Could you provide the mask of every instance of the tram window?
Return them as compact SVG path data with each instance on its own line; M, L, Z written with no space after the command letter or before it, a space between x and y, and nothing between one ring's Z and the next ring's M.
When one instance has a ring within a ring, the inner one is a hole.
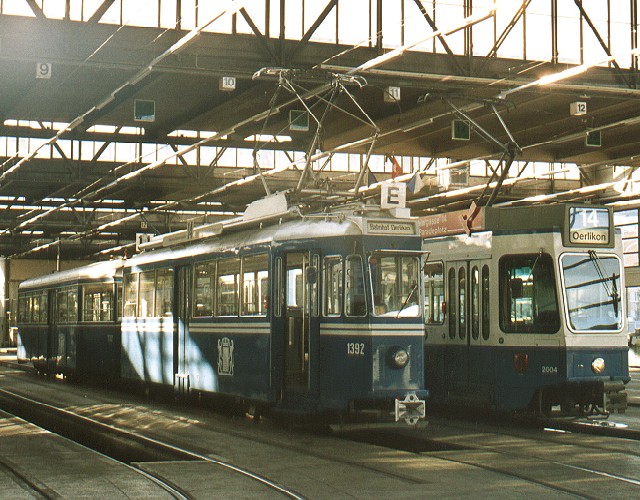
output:
M42 317L46 313L42 311L44 303L43 305L42 295L37 294L33 297L34 307L35 305L35 310L33 314L33 323L42 323Z
M268 296L268 255L265 253L256 255L246 256L242 259L243 278L242 285L243 294L242 315L266 315L269 301Z
M378 254L374 253L369 260L372 289L374 304L374 314L378 316L397 317L419 317L422 313L420 302L419 277L419 259L415 257L409 257L396 255Z
M68 295L66 289L62 289L57 291L57 322L61 323L65 323L69 321L68 300ZM37 321L34 317L34 322Z
M122 307L123 309L123 288L122 284L118 284L116 288L117 297L117 301L116 310L117 319L121 318L123 314Z
M424 295L425 299L424 308L425 323L434 324L442 324L444 321L444 280L443 271L444 267L442 262L427 263L424 267L424 286L425 290Z
M472 267L471 274L471 329L472 337L475 341L479 338L480 332L480 292L479 271L476 265Z
M564 280L564 290L571 329L579 331L617 331L621 329L623 324L623 314L621 288L621 268L620 261L615 255L600 255L593 252L589 254L564 254L561 259L561 264Z
M113 319L112 311L113 305L113 284L100 284L98 285L87 285L82 287L82 320L85 322L110 321Z
M460 338L462 339L466 337L466 276L466 272L464 267L460 267L458 271L458 333Z
M218 261L217 292L217 303L216 316L237 316L239 311L238 296L238 291L240 271L240 258L227 258Z
M138 281L139 273L132 273L134 274L125 275L123 287L124 291L124 302L123 317L135 317L137 312L138 294Z
M34 302L35 298L33 295L26 298L27 302L26 321L30 323L37 321L34 317Z
M68 306L69 322L78 322L78 294L76 288L71 288L73 289L68 289Z
M213 299L214 295L213 290L213 278L215 275L215 261L195 265L194 291L195 301L193 312L193 317L209 317L213 315Z
M500 273L500 325L502 330L508 333L554 333L559 329L560 323L557 301L556 284L552 258L547 254L527 254L501 257L499 265Z
M457 318L456 297L457 299L456 286L456 275L455 268L451 267L448 272L448 289L449 303L447 307L447 310L449 314L449 338L454 339L456 335Z
M32 297L30 296L25 296L24 299L24 305L23 320L26 324L31 322L32 312L32 307L31 303Z
M47 323L48 319L48 310L47 291L43 291L39 292L36 292L25 298L25 303L24 320L31 323Z
M24 297L24 311L23 315L24 321L31 323L46 323L48 318L47 309L47 294L46 290L41 292L36 292Z
M324 316L341 316L342 285L342 256L329 256L324 258Z
M485 340L489 339L490 333L490 306L489 308L490 292L489 269L488 265L484 265L482 269L482 338Z
M82 286L82 313L81 317L83 322L99 321L99 313L100 309L99 307L101 291L98 286Z
M18 300L18 323L26 323L28 316L28 309L27 305L28 303L26 296L20 296Z
M362 264L362 258L357 255L347 256L346 267L346 275L345 286L346 290L345 299L346 299L345 310L347 316L361 317L366 315L367 311L365 296L364 283Z
M29 323L33 323L35 321L34 318L34 307L33 302L34 300L34 296L29 296L25 298L26 302L25 321Z
M42 323L48 323L48 295L47 291L40 292L40 316L39 321Z
M174 272L170 267L169 269L159 269L157 272L155 294L155 317L169 317L173 315L173 294Z
M139 286L139 299L137 317L145 318L146 317L152 317L154 313L154 300L155 278L155 270L150 271L145 271L140 273Z
M320 258L317 254L313 256L313 268L315 269L316 279L312 282L310 287L311 301L311 311L312 317L318 317L320 307L319 303L318 290L319 290L318 275L320 268Z
M303 272L301 267L297 267L301 265L297 263L293 264L287 260L287 307L300 308L304 308L305 313L307 309L304 300L304 286ZM291 267L292 265L296 267Z

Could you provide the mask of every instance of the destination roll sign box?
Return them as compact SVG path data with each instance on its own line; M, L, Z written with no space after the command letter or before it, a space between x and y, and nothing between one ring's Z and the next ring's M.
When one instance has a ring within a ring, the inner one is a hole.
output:
M609 245L610 241L610 214L609 210L600 208L578 207L571 207L569 210L569 243L576 245Z

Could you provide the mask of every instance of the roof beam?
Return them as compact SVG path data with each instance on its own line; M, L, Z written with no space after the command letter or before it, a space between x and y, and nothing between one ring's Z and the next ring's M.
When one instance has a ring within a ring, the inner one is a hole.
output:
M26 0L27 3L30 8L34 14L36 18L41 19L46 19L46 17L44 13L38 4L37 4L35 0Z
M261 46L272 60L275 64L281 64L281 62L277 55L274 53L268 42L268 39L266 38L255 24L252 19L249 15L243 6L239 11L259 41Z
M313 24L307 31L300 40L293 48L290 53L288 57L288 62L292 62L300 49L308 44L309 41L315 32L326 18L331 11L337 4L338 0L330 0L325 8Z
M447 53L450 56L449 59L457 69L459 74L464 75L465 71L459 63L455 56L455 55L447 43L446 40L442 34L438 34L437 38L440 42ZM435 22L427 12L420 0L414 0L415 4L419 9L425 19L434 32L438 32L439 31Z
M597 29L591 20L582 3L582 0L574 0L574 1L580 12L580 13L589 26L601 46L607 55L607 56L612 57L612 54L608 46L602 38ZM611 61L611 64L615 67L617 76L628 88L633 88L630 83L624 75L620 67L614 57Z
M115 0L104 0L102 4L98 7L94 13L87 21L87 23L92 24L97 24L112 5Z

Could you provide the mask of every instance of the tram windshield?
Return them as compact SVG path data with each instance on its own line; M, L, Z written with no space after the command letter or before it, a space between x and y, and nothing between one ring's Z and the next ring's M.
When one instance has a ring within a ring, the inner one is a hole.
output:
M506 256L500 259L500 295L501 307L500 324L503 331L511 333L556 333L560 326L560 322L557 303L556 284L552 258L547 253L531 254Z
M586 254L566 254L562 256L561 261L570 328L576 331L619 331L622 327L623 314L621 296L621 270L620 261L616 256L608 255L598 255L593 250Z
M417 317L421 315L420 302L419 273L419 257L396 254L386 253L375 253L370 257L369 262L372 287L374 310L374 315L385 317Z

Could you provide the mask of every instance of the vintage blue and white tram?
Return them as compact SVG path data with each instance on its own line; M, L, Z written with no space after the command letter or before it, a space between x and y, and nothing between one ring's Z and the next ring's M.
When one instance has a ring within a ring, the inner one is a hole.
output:
M119 343L119 376L126 381L173 388L176 393L224 394L262 411L267 409L308 414L348 414L363 410L396 408L396 417L415 421L424 415L426 393L424 389L421 244L415 220L395 218L389 212L362 204L329 213L308 216L290 209L277 216L260 215L270 207L263 202L258 209L249 208L242 219L156 237L144 245L144 251L125 261L122 270L122 316ZM25 301L33 289L39 293L48 277L23 284ZM59 356L52 352L46 359L56 358L47 371L65 370ZM41 354L25 355L24 359L41 360ZM43 318L42 338L51 322ZM21 322L20 329L28 330L32 325ZM78 296L85 292L75 287Z
M120 324L117 304L121 296L122 260L115 260L93 264L27 280L20 284L18 306L18 342L17 357L20 362L31 362L37 370L43 373L58 373L68 375L118 376L120 361Z
M431 253L425 269L425 384L435 402L476 406L500 411L531 410L543 414L599 412L624 409L626 405L624 386L629 380L621 239L614 229L611 209L599 206L559 205L482 208L472 226L464 231L461 213L425 217L420 220L424 249Z
M424 411L421 290L421 249L415 221L392 218L386 213L359 204L359 208L312 216L295 216L290 220L264 227L248 218L235 230L225 228L219 236L144 252L128 260L124 269L124 308L122 326L122 377L133 380L172 386L179 392L192 391L230 395L256 405L316 414L369 408L406 399L410 410ZM166 244L161 237L154 242L159 246Z

